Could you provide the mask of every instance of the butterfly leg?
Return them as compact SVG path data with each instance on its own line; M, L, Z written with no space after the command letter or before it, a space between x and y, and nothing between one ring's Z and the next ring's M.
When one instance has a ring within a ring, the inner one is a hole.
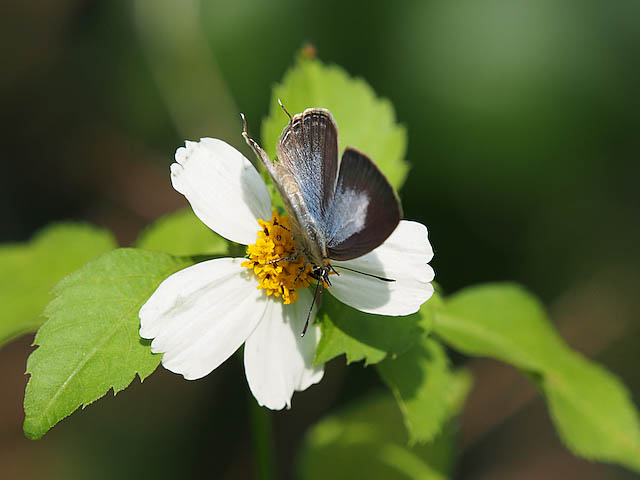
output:
M287 257L283 257L270 261L265 264L269 265L276 264L281 261L295 261L300 256L300 252L296 251L294 256Z
M295 243L296 239L295 232L281 223L277 223L277 222L274 218L274 225L276 225L280 227L291 234L292 239ZM296 255L296 259L297 257L299 255Z
M315 288L312 303L309 310L306 320L305 324L301 333L301 337L304 337L307 331L310 322L310 318L313 308L315 304L320 298L322 294L322 289L324 285L323 281L318 281Z
M305 262L303 266L299 271L294 280L294 285L302 274L303 273L306 271L307 267L309 264L309 263L305 258Z
M273 221L274 225L276 225L280 227L286 231L292 234L292 238L294 234L291 229L290 229L284 225L280 223L279 224L275 218Z
M289 228L281 223L278 223L276 219L274 217L273 221L274 225L276 225L280 227L291 234L293 240L295 241L295 233Z

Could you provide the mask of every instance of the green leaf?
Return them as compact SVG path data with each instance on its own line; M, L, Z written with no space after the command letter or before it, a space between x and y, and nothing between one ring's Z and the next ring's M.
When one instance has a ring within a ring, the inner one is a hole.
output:
M589 459L615 462L640 472L640 426L637 412L630 398L629 392L620 380L601 366L573 352L567 350L554 369L547 371L540 383L547 400L551 416L562 439L574 453Z
M406 446L406 433L402 425L402 418L396 404L390 396L375 396L352 406L339 414L330 416L322 420L308 431L303 444L298 464L299 477L304 480L322 480L330 478L335 480L365 478L369 480L389 480L402 479L443 480L451 477L455 459L455 428L451 425L447 428L431 443L422 445Z
M322 308L318 316L322 331L322 336L316 351L315 364L322 364L337 356L345 354L347 363L364 360L366 365L381 362L388 354L398 355L406 351L415 342L430 331L433 318L433 305L437 305L438 299L434 297L424 304L419 312L408 316L392 317L368 314L348 306L335 299L332 295L327 294L323 296Z
M159 363L161 356L151 354L148 342L138 336L139 324L138 311L163 279L171 274L192 264L190 260L177 258L164 253L130 249L118 249L100 257L63 279L54 289L55 299L50 302L45 311L47 321L39 330L34 343L39 346L30 356L27 363L27 373L31 375L26 389L24 430L27 437L35 439L42 437L50 428L81 406L86 406L104 395L112 387L114 394L126 388L137 374L141 381L153 372Z
M227 254L229 242L209 229L193 212L191 208L184 208L160 218L144 230L136 242L136 247L148 250L162 251L178 256L187 256L199 254Z
M27 244L11 244L0 246L0 301L3 311L3 315L0 321L0 345L22 334L36 331L44 321L41 313L51 297L50 292L53 287L62 277L80 267L93 258L116 247L115 241L109 231L84 224L63 223L50 226L36 234Z
M392 105L388 100L377 97L374 91L364 80L351 77L344 70L337 66L324 64L318 60L301 58L285 75L281 83L275 86L273 90L269 115L262 123L262 147L275 160L277 140L289 120L277 102L280 98L288 111L294 114L311 107L320 107L330 109L339 127L340 153L347 146L353 146L365 153L374 161L396 189L400 188L404 182L409 168L405 160L407 141L406 129L397 123Z
M451 409L458 410L461 405L460 397L464 398L471 385L470 375L455 375L449 368L449 361L443 347L433 339L424 338L407 352L395 359L388 358L377 365L379 373L394 395L402 413L411 443L432 441L452 415Z
M554 362L554 356L564 348L564 344L549 321L543 308L539 301L519 286L512 284L491 284L466 289L447 298L442 308L438 311L434 328L437 334L457 349L471 355L493 357L514 365L522 369L537 371Z
M553 420L565 444L576 454L589 459L619 463L640 472L640 425L637 412L624 385L613 375L603 368L572 351L557 334L540 303L522 288L508 284L491 284L466 289L448 298L443 308L437 312L434 331L455 348L467 354L492 357L509 363L523 370L536 380L546 399Z

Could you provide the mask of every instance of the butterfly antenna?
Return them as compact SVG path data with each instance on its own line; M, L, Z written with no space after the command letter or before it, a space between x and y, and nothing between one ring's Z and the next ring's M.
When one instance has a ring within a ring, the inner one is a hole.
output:
M397 280L393 279L387 278L373 274L359 271L351 268L338 265L336 265L337 268L346 270L363 275L375 278L382 281L389 282L394 282ZM336 271L336 272L339 276L339 272ZM333 265L331 268L333 269Z
M300 337L304 337L307 331L310 322L310 318L312 311L317 299L322 295L321 283L323 286L323 281L319 280L316 285L311 306L309 310L303 330ZM320 291L319 295L318 291Z
M289 118L290 120L291 123L292 121L292 116L289 112L284 106L281 100L278 97L278 103L283 110Z

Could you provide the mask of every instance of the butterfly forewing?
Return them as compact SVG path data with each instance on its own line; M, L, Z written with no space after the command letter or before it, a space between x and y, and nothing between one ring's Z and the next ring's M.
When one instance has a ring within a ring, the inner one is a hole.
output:
M382 244L396 228L402 215L400 205L390 184L373 162L364 154L353 148L347 147L342 157L338 178L330 210L324 221L328 257L333 260L348 260L364 255Z
M277 156L282 165L294 178L299 187L309 213L316 222L322 222L333 201L338 165L338 133L336 124L330 112L324 109L312 108L294 116L291 121L285 128L277 145Z

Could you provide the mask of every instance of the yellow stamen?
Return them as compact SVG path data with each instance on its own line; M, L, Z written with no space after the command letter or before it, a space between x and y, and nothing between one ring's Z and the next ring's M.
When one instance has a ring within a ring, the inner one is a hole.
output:
M249 260L243 262L242 266L253 270L258 279L258 289L264 289L268 296L282 297L284 304L293 304L299 296L295 289L309 286L312 267L308 262L305 266L305 257L301 254L298 246L293 239L287 217L280 217L274 209L272 221L257 220L261 228L257 235L256 243L248 246L246 252L249 256Z

